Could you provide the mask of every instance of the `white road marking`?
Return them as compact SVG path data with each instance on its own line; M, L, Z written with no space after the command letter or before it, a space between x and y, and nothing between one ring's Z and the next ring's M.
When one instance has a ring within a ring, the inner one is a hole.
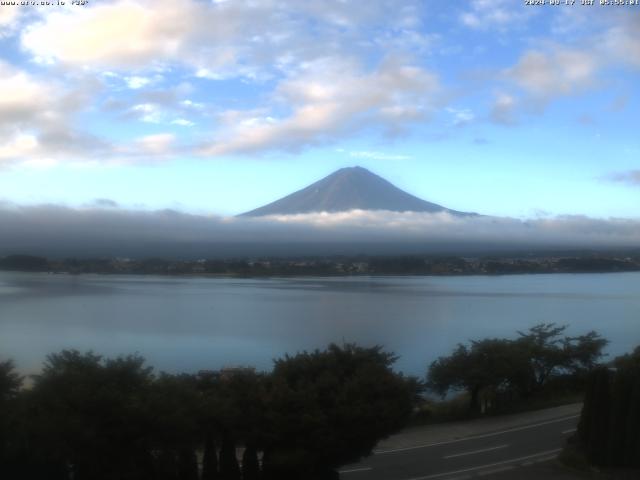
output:
M532 463L541 463L549 461L554 459L558 456L556 455L546 457L538 458L532 461Z
M578 429L575 428L571 429L565 430L561 432L563 435L566 434L572 433L577 431L576 430Z
M501 449L510 446L507 444L503 445L472 451L454 454L442 457L445 459L447 459L459 457L463 456L476 454L486 452Z
M509 466L503 466L483 471L478 473L479 476L484 476L514 469L516 467L512 465L507 465Z
M520 427L516 427L497 432L473 436L452 440L432 443L400 448L384 450L375 450L373 453L378 455L383 454L393 453L444 445L490 437L507 433L524 430L561 422L579 417L581 415L578 414L557 419Z
M341 470L337 473L344 474L353 473L357 472L368 471L372 470L372 467L360 467L362 468L358 468L343 470Z
M484 465L472 467L455 471L446 472L435 474L419 477L414 477L408 480L427 480L474 471L486 469L506 464L515 463L533 458L543 456L547 456L558 453L563 449L556 449L516 458L502 461Z

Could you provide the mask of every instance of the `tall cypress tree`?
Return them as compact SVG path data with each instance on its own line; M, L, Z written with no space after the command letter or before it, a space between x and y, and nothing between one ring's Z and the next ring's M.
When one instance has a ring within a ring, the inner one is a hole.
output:
M174 452L168 449L162 449L156 463L156 475L159 480L178 480L178 464L176 456Z
M626 426L627 430L626 439L626 445L624 445L624 465L632 467L640 467L640 368L634 372L632 379L632 388L630 392L629 407L626 419Z
M608 369L602 368L594 371L593 379L594 387L592 402L592 411L589 420L589 435L587 441L587 455L591 463L602 466L607 465L607 446L609 442L609 438L610 430L609 426L611 406L611 375Z
M219 478L218 469L218 460L215 441L212 433L208 433L205 438L203 461L202 480L216 480Z
M254 445L248 444L245 449L243 454L242 465L242 476L243 480L260 480L260 470L258 458L257 454L257 450Z
M611 396L611 405L610 420L606 455L607 455L606 463L613 465L620 465L623 460L627 429L625 424L627 419L629 403L630 386L628 385L629 375L624 372L617 372L614 376L612 381Z
M225 480L240 480L241 476L236 454L235 442L231 434L227 432L223 437L220 455L220 479Z
M198 480L198 473L197 458L194 450L190 448L186 447L180 450L178 461L178 470L179 480Z

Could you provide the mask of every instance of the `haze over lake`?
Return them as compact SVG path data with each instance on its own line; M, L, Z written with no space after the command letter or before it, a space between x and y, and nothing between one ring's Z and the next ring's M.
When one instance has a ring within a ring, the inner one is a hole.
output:
M304 349L324 348L329 342L356 342L363 345L381 344L400 355L396 368L410 374L423 375L428 363L451 350L458 342L487 337L513 337L519 331L544 321L570 325L568 335L581 334L594 329L611 341L606 351L613 355L625 353L640 343L640 273L604 274L576 274L450 277L353 277L258 279L84 275L78 276L0 272L0 358L13 358L22 372L36 372L47 354L64 348L89 349L109 356L139 352L156 368L169 371L194 371L241 364L269 370L273 358Z

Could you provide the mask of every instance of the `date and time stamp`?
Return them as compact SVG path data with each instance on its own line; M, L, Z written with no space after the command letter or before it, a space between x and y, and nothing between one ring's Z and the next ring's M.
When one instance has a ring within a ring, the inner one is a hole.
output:
M523 0L524 6L577 6L592 7L599 6L606 7L610 6L631 7L636 7L640 6L640 0Z
M522 4L526 7L547 6L569 6L596 7L594 6L609 7L640 7L640 0L522 0ZM0 0L0 5L13 6L25 6L38 7L43 6L47 7L56 6L89 6L89 0Z
M527 7L542 6L582 6L586 7L603 6L636 7L640 6L640 0L522 0L522 4ZM15 6L30 6L34 7L43 6L65 6L69 5L76 6L89 6L89 0L1 0L0 5Z
M58 6L62 7L69 6L89 6L89 0L0 0L0 6L10 6L33 7L51 7Z

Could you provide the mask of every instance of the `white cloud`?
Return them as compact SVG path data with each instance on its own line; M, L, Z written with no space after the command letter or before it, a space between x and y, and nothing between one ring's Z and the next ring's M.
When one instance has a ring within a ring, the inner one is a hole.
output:
M620 183L624 183L633 186L640 187L640 170L628 170L630 171L612 173L605 178L606 180Z
M414 157L407 155L395 154L391 154L382 152L374 151L353 151L349 152L349 156L353 158L358 158L378 160L408 160Z
M22 8L19 6L5 6L0 7L0 38L11 34L14 32L21 15Z
M469 109L458 109L449 107L445 110L451 114L453 118L452 125L457 127L466 125L473 122L477 116Z
M610 58L615 58L617 61L635 68L640 68L640 43L638 39L640 35L640 16L636 15L628 15L611 28L605 34L601 46L604 50L604 54Z
M407 54L426 51L437 38L422 31L423 4L416 0L371 0L364 9L358 3L339 0L237 0L224 2L182 1L178 9L174 0L110 0L79 8L44 10L21 30L21 47L43 68L58 72L82 72L96 76L111 93L99 100L104 112L115 113L120 119L186 127L210 123L214 116L220 121L207 138L214 139L197 150L207 155L255 152L272 149L293 150L334 139L373 126L379 126L387 133L394 133L426 118L434 108L433 97L438 84L435 75L413 64ZM270 94L263 95L263 104L234 110L189 98L200 81L188 79L193 76L210 79L238 78L277 85ZM111 153L136 155L132 149L134 144L119 145L104 153L107 160ZM179 77L182 84L175 88L152 89L153 84L173 82ZM363 68L356 59L367 59L362 64L380 64L375 68Z
M0 251L5 252L27 247L33 252L74 252L82 245L82 251L100 255L148 255L152 245L156 254L175 255L176 251L193 253L195 249L220 252L231 245L244 254L261 254L275 248L281 252L283 244L290 250L295 244L310 252L321 242L324 254L339 245L352 245L351 250L359 253L375 251L384 245L387 252L392 251L406 253L408 248L418 246L422 253L435 249L478 251L485 247L512 249L550 248L629 247L640 243L640 221L625 219L596 219L580 216L548 217L522 221L510 218L482 217L457 217L444 213L395 212L354 210L346 212L246 218L191 215L170 210L154 211L135 211L103 206L74 209L52 205L24 207L8 205L0 209L0 223L4 227L0 242Z
M12 160L18 158L29 158L40 151L40 147L37 138L33 135L20 133L10 138L3 138L0 147L0 166L3 160Z
M28 168L47 168L63 163L70 165L92 164L98 162L110 162L134 159L138 160L166 158L172 154L175 138L169 134L152 135L127 143L113 144L78 127L76 116L90 107L99 84L92 84L91 77L80 78L77 82L81 87L70 89L62 81L40 78L6 63L0 61L0 89L12 95L0 95L0 166L20 166ZM157 123L164 119L163 112L155 104L140 104L133 107L134 113L144 121Z
M439 88L437 77L424 69L390 58L371 71L364 71L354 63L334 58L327 58L319 61L306 64L296 73L279 84L273 98L275 107L285 104L292 112L285 116L271 115L263 111L229 112L221 117L228 127L218 134L218 140L203 147L202 154L211 156L235 153L246 153L272 149L294 150L309 145L333 140L374 124L392 132L426 119L435 107Z
M577 50L559 49L550 54L537 51L529 51L524 53L516 65L505 72L507 76L527 92L541 100L548 100L560 96L583 92L595 84L595 76L599 67L599 60L594 54Z
M169 133L163 133L159 134L149 135L140 138L135 142L140 148L140 152L154 156L164 156L171 153L176 139L174 135Z
M9 164L55 159L88 155L106 147L105 142L87 133L82 129L74 126L74 116L85 108L91 100L95 85L88 79L78 82L79 86L68 87L64 82L40 78L7 63L0 61L0 89L8 94L0 95L0 163Z
M160 123L164 117L163 113L158 105L149 103L139 104L133 106L130 111L132 115L138 118L142 121L148 123Z
M583 94L588 91L596 89L611 79L599 78L606 70L623 66L634 68L640 68L640 46L636 40L640 32L640 17L606 12L595 21L591 16L580 13L563 15L561 25L557 21L552 24L552 31L557 35L581 33L569 43L583 42L582 46L568 47L544 40L545 50L528 50L523 52L515 65L502 71L502 78L521 91L519 96L500 94L495 101L492 113L493 120L502 123L513 123L517 116L517 108L525 107L532 111L543 109L548 103L561 97ZM611 109L622 110L626 103L626 96L620 95L614 103Z
M180 102L180 103L183 107L191 109L200 110L204 108L204 104L187 99Z
M178 54L186 30L184 22L192 19L197 23L194 1L182 2L181 8L175 8L175 3L162 0L155 2L158 8L153 9L150 2L136 2L127 0L94 5L84 8L51 13L42 21L28 27L22 35L22 45L39 57L63 62L72 65L87 65L110 68L127 68L165 58L170 58Z
M501 30L516 28L530 17L536 13L534 8L523 8L521 5L515 6L512 0L471 0L469 9L461 13L459 18L461 23L469 28L483 30L493 29L497 28Z
M185 127L191 127L195 125L195 123L189 120L182 118L177 118L172 121L171 124L177 125Z
M516 122L515 115L515 111L518 105L516 98L508 93L500 92L495 97L490 116L494 122L506 125L512 125Z
M139 89L151 83L152 79L147 77L137 76L133 76L125 78L126 85L131 89Z
M44 82L40 82L27 73L18 69L4 62L0 61L0 88L3 93L0 97L0 124L6 124L15 122L30 121L51 103L51 99L55 94L53 90Z
M562 97L581 94L598 86L599 82L598 75L605 65L605 61L597 50L569 49L550 44L549 51L529 50L523 52L515 65L503 70L501 78L510 85L511 94L501 90L495 96L490 114L491 121L511 126L517 122L521 108L531 112L541 112L552 101Z
M338 0L247 0L221 1L183 0L177 8L174 0L104 0L83 8L45 9L29 18L32 23L22 28L20 40L23 51L42 64L31 69L59 75L59 85L16 70L8 76L0 74L0 84L22 85L16 95L0 98L0 124L4 124L5 158L26 148L24 138L31 134L38 145L29 151L51 152L54 157L65 151L65 142L74 145L76 155L91 151L88 134L70 134L84 129L73 128L73 117L82 107L63 108L67 72L98 76L110 94L82 102L99 101L104 113L114 113L118 119L143 121L208 140L190 150L209 156L277 150L296 151L304 147L332 142L374 128L391 135L424 121L443 104L455 104L463 89L451 73L447 101L436 74L423 66L434 63L428 56L435 45L447 48L443 34L432 33L426 14L432 12L419 0L370 0L364 9L361 2ZM497 123L514 124L521 108L543 107L552 100L597 86L599 71L617 61L634 68L640 65L640 52L637 48L638 16L619 21L602 23L600 33L593 36L595 46L568 42L561 46L539 42L540 38L515 38L512 53L517 53L522 40L545 50L526 50L511 67L492 70L490 81L498 83L480 93L495 92L489 116ZM502 32L521 26L538 11L533 8L514 8L512 0L473 0L454 10L453 24L460 21L469 28ZM241 78L261 85L243 99L203 95L212 83L193 76L211 79ZM444 112L445 127L466 125L483 116L475 109L452 109ZM114 148L136 158L145 156L132 150L135 143ZM0 26L11 16L8 9L0 11ZM213 125L211 132L180 128ZM112 151L105 145L101 152L107 159ZM382 158L385 153L367 152ZM173 89L170 82L183 82Z
M43 19L24 30L21 37L22 46L42 61L106 70L138 70L166 64L186 65L200 77L216 79L238 76L255 79L268 78L269 72L279 66L282 58L290 58L286 65L293 65L329 54L343 52L347 49L364 49L367 42L373 46L376 41L368 27L379 26L381 38L390 29L401 29L415 47L422 8L417 0L370 0L364 9L358 3L339 0L261 0L239 0L224 2L205 2L197 0L182 0L178 9L174 0L116 0L45 14ZM315 28L309 29L308 18L313 18Z

